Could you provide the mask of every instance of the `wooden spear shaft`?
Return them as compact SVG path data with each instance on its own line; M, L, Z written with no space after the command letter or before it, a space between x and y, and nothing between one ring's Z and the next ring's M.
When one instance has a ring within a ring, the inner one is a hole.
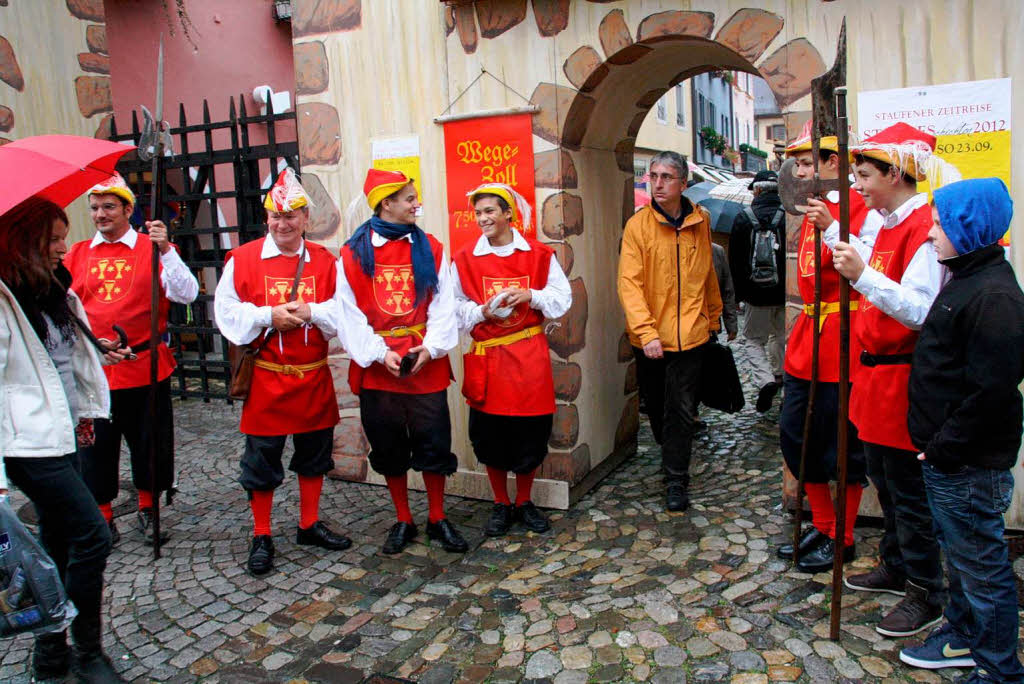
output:
M158 348L160 340L159 319L160 289L160 252L157 245L153 243L151 255L151 298L149 350L150 354L150 383L148 396L149 446L150 483L152 498L152 526L154 559L159 560L161 556L160 543L160 527L158 477L158 449L157 442L160 436L157 426ZM150 221L159 220L159 210L163 186L162 159L164 150L161 126L163 99L163 40L161 34L158 57L158 71L154 131L155 135L151 174Z
M830 640L839 641L842 600L843 574L843 559L845 547L846 500L848 465L849 384L850 364L849 354L850 330L850 282L844 278L839 278L840 323L837 446L837 493L835 505L836 526L830 614ZM839 219L840 241L848 243L850 239L850 194L846 87L836 88L837 124L837 136L839 163Z
M803 502L807 455L811 438L813 415L819 381L820 320L821 314L822 283L820 270L821 232L811 224L810 228L814 233L814 252L813 257L814 279L814 288L811 374L801 442L800 459L797 478L797 505L794 518L792 566L796 567L799 560L799 545L803 516ZM814 168L814 180L818 181L819 142L812 131L812 153Z

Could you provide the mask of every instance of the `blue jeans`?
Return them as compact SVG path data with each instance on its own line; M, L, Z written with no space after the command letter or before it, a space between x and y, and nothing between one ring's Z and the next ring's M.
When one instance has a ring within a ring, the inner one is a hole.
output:
M927 495L940 545L946 557L949 586L949 602L944 615L955 631L968 642L977 665L974 674L980 681L1024 682L1024 668L1017 656L1018 618L1015 581L1004 537L1003 513L1009 506L1013 489L1013 477L1009 471L967 467L952 473L942 472L925 461L922 469Z

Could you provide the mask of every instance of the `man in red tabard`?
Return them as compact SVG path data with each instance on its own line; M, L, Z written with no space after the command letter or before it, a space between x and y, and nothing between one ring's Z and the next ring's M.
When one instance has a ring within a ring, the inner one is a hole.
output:
M259 346L250 392L243 405L240 429L246 436L239 482L248 493L254 521L254 534L247 567L255 575L265 574L273 568L274 546L271 534L271 513L274 491L283 481L282 454L288 434L293 436L294 453L289 468L297 474L300 494L300 516L295 543L340 551L352 546L349 539L330 530L319 518L319 505L324 475L333 468L333 435L339 416L332 376L327 363L328 341L336 335L336 260L325 247L303 240L309 221L309 198L290 168L284 169L266 197L268 236L245 244L229 252L215 296L215 317L221 333L234 344Z
M120 536L113 519L112 504L118 492L121 439L125 437L130 451L133 481L138 493L138 520L144 536L152 542L151 517L154 496L174 485L173 420L169 378L176 364L166 344L160 339L157 348L158 360L156 425L151 425L148 410L148 394L150 390L150 321L152 244L160 249L159 334L166 334L169 302L188 304L198 296L198 282L169 240L166 226L159 220L145 222L149 235L136 232L130 222L136 198L121 176L116 176L92 188L88 194L90 213L97 232L94 238L74 244L62 261L72 275L72 289L81 298L94 334L101 339L118 340L112 325L123 327L136 358L104 367L111 390L111 419L95 419L95 444L82 450L83 476L110 527L115 544ZM150 467L150 442L156 439L157 467L155 492Z
M934 246L927 238L933 222L927 195L917 192L917 182L927 179L932 189L960 179L957 170L933 155L936 137L900 122L849 148L855 171L855 189L883 220L870 251L856 238L832 245L835 268L862 296L853 327L852 353L860 354L861 365L850 393L850 416L864 445L868 476L877 489L886 527L879 547L880 565L870 573L847 577L843 582L852 589L905 595L904 599L881 619L875 630L888 637L908 637L940 622L946 595L938 546L924 486L922 467L907 428L908 392L911 356L924 320L946 277L945 268L938 263ZM831 219L821 215L811 218L820 229Z
M550 247L520 234L512 223L530 226L530 208L524 197L505 184L485 184L467 194L483 234L474 245L463 248L453 259L452 276L460 331L471 333L474 342L463 356L464 372L463 392L470 407L469 434L477 459L486 466L496 502L484 530L488 536L505 536L516 518L528 529L539 533L551 529L547 519L532 502L531 491L535 473L547 453L555 405L549 347L542 327L544 319L560 318L571 306L571 288ZM507 492L508 471L516 474L517 493L514 508Z
M804 489L810 504L813 526L801 535L799 546L799 567L806 572L819 572L831 569L833 564L836 517L829 484L837 475L837 436L839 360L839 276L832 264L832 252L824 241L816 262L814 252L816 227L806 215L801 225L797 263L798 286L803 304L802 314L796 321L788 340L784 365L784 396L780 419L780 442L785 461L791 473L798 474L812 369L815 263L821 270L821 300L818 384L807 452ZM855 426L849 426L844 560L852 560L855 554L853 529L866 479L865 459ZM834 135L819 139L818 175L824 180L838 178L838 142ZM796 159L796 177L810 179L815 171L811 139L804 137L786 147L786 156ZM860 195L850 189L850 232L865 242L873 238L878 226L862 225L868 212ZM813 206L833 220L839 217L838 191L830 191L822 202L815 202ZM792 544L778 548L777 555L782 558L793 558ZM851 315L855 317L858 304L854 295L851 302ZM851 358L851 366L859 365L858 358Z
M385 477L398 517L381 549L385 554L399 553L418 535L408 502L407 471L421 471L429 503L427 534L449 552L466 552L468 544L444 514L444 479L457 470L457 459L451 451L451 425L446 391L452 376L447 352L458 344L458 336L449 268L441 243L415 225L420 204L414 183L402 173L369 169L363 190L374 215L360 227L341 250L339 281L339 333L350 356L349 381L352 392L359 396L361 421L370 446L370 467Z

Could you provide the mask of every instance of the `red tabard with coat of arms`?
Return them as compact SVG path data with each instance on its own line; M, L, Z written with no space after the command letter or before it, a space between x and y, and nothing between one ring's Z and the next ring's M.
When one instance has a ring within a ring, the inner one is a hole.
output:
M908 432L906 421L908 406L908 385L911 366L907 364L862 367L852 388L850 400L850 417L863 441L916 452ZM897 283L901 280L914 255L925 242L932 223L931 208L926 204L916 210L900 224L891 229L881 228L875 242L869 265ZM908 328L883 312L863 298L852 327L855 343L851 344L851 355L862 349L873 355L909 354L913 352L919 333Z
M432 292L416 306L411 249L411 243L405 239L396 239L374 248L375 274L373 278L368 277L355 259L350 248L346 245L341 252L341 261L345 276L354 294L358 308L366 315L368 323L376 332L426 323L429 304L433 297ZM402 378L393 377L382 363L373 363L369 368L361 369L354 362L349 365L349 380L354 392L363 388L409 394L428 394L446 389L451 380L451 366L447 355L429 361L415 374ZM408 350L423 343L419 334L394 337L383 337L389 348L404 357ZM443 245L428 234L436 270L441 268L443 257Z
M471 407L489 414L520 416L547 415L555 412L553 378L548 344L545 336L541 334L509 344L486 348L486 364L464 364L466 373L477 372L486 373L486 394L482 403L468 402ZM472 255L473 245L468 245L454 257L463 291L469 299L480 304L485 303L501 290L511 287L540 290L545 287L554 252L550 247L528 238L530 251L516 250L505 258L490 254L479 256ZM524 303L517 306L509 318L502 321L484 321L476 325L471 332L473 340L482 341L512 334L526 328L543 324L543 316L540 311Z
M785 372L795 377L806 380L811 380L814 317L801 314L797 317L787 342L784 368ZM834 383L839 381L839 338L840 318L839 314L825 315L820 340L819 352L818 377L820 381ZM816 229L805 219L801 225L797 267L798 285L803 305L813 305L815 265L814 258L814 233ZM832 252L822 240L821 252L817 263L821 265L821 290L823 303L838 302L840 277L832 262ZM850 232L852 236L858 235L868 211L861 196L850 189ZM851 378L856 379L859 369L859 354L850 354ZM824 200L832 216L838 221L839 205ZM851 303L859 300L859 294L851 288L850 293ZM858 313L855 309L851 314L851 327Z
M150 383L150 355L147 342L150 337L151 266L152 246L148 235L139 233L134 248L120 242L114 243L102 242L90 248L91 240L75 243L62 260L72 275L72 289L83 303L92 331L97 337L112 340L119 338L112 328L114 324L121 326L128 336L128 343L138 358L103 367L111 390L145 386ZM176 364L168 346L162 342L158 346L158 381L171 375ZM160 333L166 333L169 302L160 286L158 321Z
M245 435L276 436L308 432L335 426L340 420L331 370L326 365L304 373L304 378L255 367L251 391L243 406L240 429ZM279 255L268 259L260 258L264 240L273 238L264 238L243 245L231 251L226 258L234 260L234 285L240 301L271 307L288 302L300 256ZM257 358L276 364L297 365L317 362L328 356L328 341L316 325L273 334ZM305 264L295 301L323 303L333 299L336 287L336 260L325 247L305 241L310 260ZM254 342L262 341L261 335Z

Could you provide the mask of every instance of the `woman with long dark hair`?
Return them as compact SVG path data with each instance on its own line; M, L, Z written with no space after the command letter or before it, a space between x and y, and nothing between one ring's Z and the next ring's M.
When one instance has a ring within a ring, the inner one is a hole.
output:
M111 543L109 530L80 474L77 461L75 427L79 418L106 417L109 413L109 390L100 364L119 361L126 349L101 354L77 328L76 317L85 324L85 313L78 299L67 289L71 279L59 262L66 250L68 220L64 210L51 202L32 197L0 217L0 450L8 478L33 502L38 512L41 543L59 568L68 596L79 611L71 625L74 659L63 631L37 636L33 654L33 676L38 680L64 677L72 667L81 682L123 682L101 649L101 607L104 570Z

